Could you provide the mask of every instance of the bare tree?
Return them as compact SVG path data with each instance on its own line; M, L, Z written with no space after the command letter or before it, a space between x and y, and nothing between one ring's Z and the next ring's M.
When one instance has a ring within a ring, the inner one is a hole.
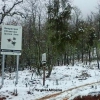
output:
M72 16L72 19L73 23L76 27L76 31L78 31L78 30L79 26L78 28L79 22L82 18L81 12L79 8L77 7L73 7L74 12Z
M11 2L7 0L2 0L2 2L0 2L1 3L0 6L1 7L0 10L0 25L4 20L6 16L9 16L18 15L23 16L23 14L15 8L17 7L17 6L23 2L23 0L12 0Z

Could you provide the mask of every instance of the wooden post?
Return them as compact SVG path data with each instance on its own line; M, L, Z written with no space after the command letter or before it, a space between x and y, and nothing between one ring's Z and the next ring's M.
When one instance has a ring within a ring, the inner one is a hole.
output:
M45 86L45 73L46 61L46 53L43 53L42 56L42 60L43 72L43 86Z

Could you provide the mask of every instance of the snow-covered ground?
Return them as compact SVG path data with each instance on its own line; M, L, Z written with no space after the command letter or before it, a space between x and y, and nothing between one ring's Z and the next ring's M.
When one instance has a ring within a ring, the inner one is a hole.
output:
M50 77L51 78L46 78L45 85L46 86L41 85L43 84L43 80L42 76L38 76L34 73L32 78L31 80L32 72L33 71L27 70L27 69L23 71L19 71L19 74L18 83L15 87L15 80L16 82L15 74L17 73L11 73L11 79L10 77L9 79L10 75L9 73L5 73L5 78L3 87L0 90L0 96L4 96L8 99L5 100L36 100L40 98L51 94L58 93L62 91L66 91L59 95L55 97L53 97L47 100L62 100L62 98L69 97L69 100L73 100L74 97L80 95L87 95L92 92L100 91L100 82L99 84L100 78L100 70L97 69L97 67L96 62L91 62L93 63L89 66L90 65L85 65L81 63L76 63L75 66L70 66L72 65L66 66L54 66L53 69L52 73ZM92 82L99 82L94 84L84 86L79 88L73 89L69 91L67 91L66 90L83 85L90 83L94 83ZM16 94L16 90L17 92L17 96L15 96ZM0 83L1 81L1 76L0 78Z

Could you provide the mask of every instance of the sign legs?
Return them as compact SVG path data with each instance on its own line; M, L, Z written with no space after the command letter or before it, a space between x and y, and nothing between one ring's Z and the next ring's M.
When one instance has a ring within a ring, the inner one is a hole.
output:
M5 55L3 53L2 60L2 86L4 83L4 72L5 60Z
M1 83L3 86L4 82L4 73L5 61L5 55L3 53L2 60L2 83ZM17 60L16 73L16 84L18 84L18 72L19 60L19 55L17 55Z
M19 55L17 55L17 61L16 72L16 84L18 84L18 72L19 60Z

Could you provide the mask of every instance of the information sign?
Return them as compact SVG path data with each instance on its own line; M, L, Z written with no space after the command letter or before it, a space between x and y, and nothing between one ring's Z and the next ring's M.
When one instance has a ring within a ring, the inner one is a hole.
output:
M21 55L22 43L22 27L20 26L4 25L2 25L2 29L1 44L1 54L10 55Z
M46 53L43 53L42 56L42 64L46 63Z

